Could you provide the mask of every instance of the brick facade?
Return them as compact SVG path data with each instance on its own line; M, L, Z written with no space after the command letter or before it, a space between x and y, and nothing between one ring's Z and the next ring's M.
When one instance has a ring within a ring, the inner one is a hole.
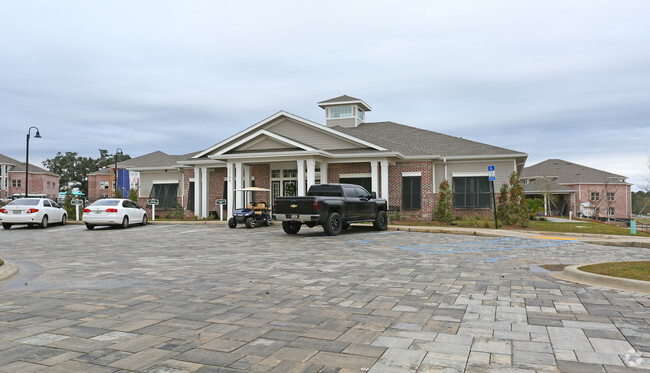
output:
M59 187L59 176L53 174L39 173L29 173L29 195L45 194L49 198L54 200L58 199ZM18 194L25 193L25 171L11 171L8 173L9 177L7 190L9 199L14 194ZM20 180L20 187L13 187L14 180Z

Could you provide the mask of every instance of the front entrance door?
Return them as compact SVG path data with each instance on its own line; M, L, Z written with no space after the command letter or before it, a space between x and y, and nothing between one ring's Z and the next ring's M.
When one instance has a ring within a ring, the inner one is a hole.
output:
M284 180L283 183L283 195L286 196L297 196L297 184L296 180Z

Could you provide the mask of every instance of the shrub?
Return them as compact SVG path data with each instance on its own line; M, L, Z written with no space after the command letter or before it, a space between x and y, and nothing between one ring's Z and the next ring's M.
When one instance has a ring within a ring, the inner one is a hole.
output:
M182 204L177 203L175 209L171 211L165 215L166 219L168 219L183 220L185 216L185 212L183 207Z
M127 198L132 201L138 204L138 188L132 188L130 190Z
M452 193L449 182L447 180L443 180L440 184L439 189L439 195L435 212L435 219L439 221L444 223L451 224L454 219L452 212Z
M542 199L534 198L527 198L524 202L524 208L529 217L530 220L534 220L538 214L544 210L544 202Z

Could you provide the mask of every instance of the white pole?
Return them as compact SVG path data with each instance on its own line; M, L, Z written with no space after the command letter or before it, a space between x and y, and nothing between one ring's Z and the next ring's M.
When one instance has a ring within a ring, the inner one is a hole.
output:
M150 220L155 221L155 205L152 205L152 219Z
M76 213L76 221L77 221L81 220L79 218L79 205L77 205L79 204L75 205Z
M219 212L220 217L220 221L223 221L223 205L221 204L219 205L220 209L220 214Z

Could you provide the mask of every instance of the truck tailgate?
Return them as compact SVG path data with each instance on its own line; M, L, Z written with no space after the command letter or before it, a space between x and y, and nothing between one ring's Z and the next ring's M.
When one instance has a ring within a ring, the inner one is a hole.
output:
M276 197L276 205L275 209L274 214L279 215L281 214L286 215L309 214L317 214L319 211L314 209L314 197Z

